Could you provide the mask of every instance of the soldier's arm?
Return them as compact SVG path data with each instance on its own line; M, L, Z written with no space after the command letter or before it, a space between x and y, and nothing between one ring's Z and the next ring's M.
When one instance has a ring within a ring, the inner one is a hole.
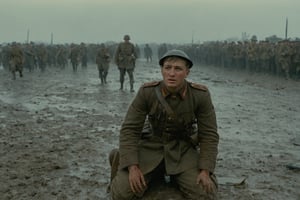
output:
M199 103L197 112L198 130L198 134L200 150L199 163L199 169L209 170L207 171L213 172L216 164L216 160L218 151L219 136L217 132L217 124L215 112L214 108L209 91L202 91L198 92Z
M143 88L140 88L136 96L130 106L128 110L121 128L120 135L120 167L125 168L131 165L139 165L138 156L138 142L141 136L141 134L147 113L147 101L144 93Z

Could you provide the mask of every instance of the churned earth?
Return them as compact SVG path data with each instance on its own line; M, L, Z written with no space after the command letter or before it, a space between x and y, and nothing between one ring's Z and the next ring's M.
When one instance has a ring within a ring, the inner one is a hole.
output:
M128 106L135 94L129 92L128 76L126 79L124 92L119 90L119 75L116 66L110 65L107 85L101 85L95 64L90 64L87 69L79 69L77 73L73 73L70 66L63 70L54 67L47 69L45 73L37 71L30 73L25 70L24 77L13 81L9 73L0 68L0 199L6 200L33 199L96 199L105 200L110 198L106 191L110 176L110 169L107 157L110 150L118 146L118 138L120 127ZM300 200L300 171L292 167L300 164L300 82L262 74L252 74L230 69L224 69L207 66L194 66L188 80L204 84L209 87L216 110L220 140L216 172L219 182L219 199L226 200L280 200L284 199ZM144 82L160 79L160 70L156 62L147 63L143 60L139 60L135 72L135 90ZM144 199L182 199L177 191L167 186L159 186L156 190L150 191Z

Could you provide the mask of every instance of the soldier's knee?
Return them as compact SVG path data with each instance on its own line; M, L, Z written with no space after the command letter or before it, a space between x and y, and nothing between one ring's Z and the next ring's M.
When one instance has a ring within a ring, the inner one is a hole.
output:
M189 174L189 172L185 174L180 177L178 177L179 179L179 187L182 192L186 198L187 197L189 199L199 199L216 200L217 198L217 191L218 185L216 177L214 174L211 174L212 188L212 191L209 193L207 193L201 183L200 184L196 184L194 180L194 178L197 174L197 170L194 176L191 170Z
M126 173L122 171L119 171L118 175L112 180L110 191L111 194L111 198L114 200L129 200L133 199L135 195L134 194L131 190L129 184L128 179L128 175L126 175Z

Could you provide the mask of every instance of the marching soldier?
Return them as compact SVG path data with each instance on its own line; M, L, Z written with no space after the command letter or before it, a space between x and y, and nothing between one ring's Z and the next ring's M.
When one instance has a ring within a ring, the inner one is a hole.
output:
M85 43L82 42L80 46L80 50L81 66L84 70L85 69L87 68L87 60L88 58L87 53L88 55L87 51L87 48L85 44Z
M120 72L120 90L123 90L124 82L124 78L126 73L126 71L129 76L130 82L130 91L134 93L133 83L134 85L134 78L133 74L135 67L135 63L137 56L134 44L133 44L129 41L130 39L130 35L126 35L123 37L124 41L119 44L117 48L114 56L116 65L117 65Z
M72 65L73 72L77 72L78 65L80 60L80 48L74 44L72 44L71 47L70 56L69 54L70 61Z
M153 53L151 48L147 43L144 48L144 54L147 61L148 62L152 62L152 53Z
M35 63L36 55L34 51L33 47L31 43L25 45L24 53L25 55L24 68L29 68L27 69L31 72L33 71L35 67Z
M99 77L101 81L101 84L106 84L107 82L107 77L109 66L110 59L110 55L108 50L105 46L104 44L101 44L96 56L96 62L98 69L99 73Z
M278 50L279 50L278 56L279 67L280 65L281 70L283 70L285 75L285 78L288 79L290 78L290 68L291 62L292 50L291 48L288 40L282 40L284 41L280 42Z
M10 70L12 73L12 77L14 81L16 78L16 71L18 71L20 77L23 77L23 71L24 55L22 50L20 46L15 42L13 42L11 47L9 57L9 62Z
M38 65L41 71L41 72L45 72L46 67L48 58L48 53L46 48L44 44L40 44L38 47L37 54L38 54L37 58L38 56Z

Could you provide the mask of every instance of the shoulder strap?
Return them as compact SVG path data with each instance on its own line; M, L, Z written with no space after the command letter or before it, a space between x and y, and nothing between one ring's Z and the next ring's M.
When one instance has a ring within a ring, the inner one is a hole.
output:
M158 86L156 86L155 89L156 94L158 98L158 99L163 106L166 110L167 114L171 116L176 117L176 114L175 113L169 105L168 103L163 97L159 89L161 88Z

